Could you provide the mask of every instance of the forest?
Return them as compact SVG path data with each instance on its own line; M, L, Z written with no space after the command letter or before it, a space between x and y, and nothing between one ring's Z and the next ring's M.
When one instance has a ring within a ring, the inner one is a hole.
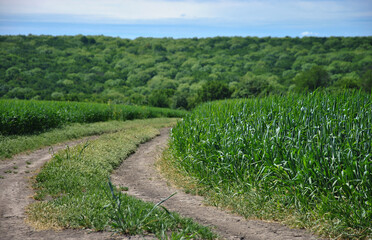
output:
M329 91L338 91L344 89L362 89L370 94L372 86L372 37L320 37L286 38L230 37L196 38L184 39L162 38L137 38L132 40L105 36L43 36L30 35L4 36L0 37L0 99L24 99L70 101L84 101L106 103L119 103L135 105L146 105L179 109L191 109L200 103L212 100L231 98L246 98L296 92L312 91L318 88L325 88Z

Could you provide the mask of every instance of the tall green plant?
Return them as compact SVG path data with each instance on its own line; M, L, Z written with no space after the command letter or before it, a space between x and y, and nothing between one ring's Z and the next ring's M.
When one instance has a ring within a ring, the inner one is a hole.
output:
M8 135L17 134L28 134L43 131L70 123L88 123L112 120L124 120L141 119L159 117L181 117L186 113L185 111L166 109L151 107L143 107L124 105L103 104L95 103L63 102L41 101L7 100L0 100L0 134Z
M352 228L365 233L371 231L372 209L372 114L371 95L356 91L331 94L323 92L315 92L311 94L293 94L281 97L277 96L260 99L221 101L204 104L196 109L172 130L172 148L180 160L178 165L205 185L212 188L229 189L233 186L237 192L247 192L258 191L267 197L282 196L281 205L293 205L298 211L303 213L315 211L333 221L339 221L340 229Z

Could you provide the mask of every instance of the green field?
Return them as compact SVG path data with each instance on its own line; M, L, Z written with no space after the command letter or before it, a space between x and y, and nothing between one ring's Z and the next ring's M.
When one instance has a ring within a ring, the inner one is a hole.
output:
M186 111L167 109L163 108L108 104L72 102L40 101L10 100L0 100L0 134L6 135L21 134L27 134L39 132L58 127L71 123L89 123L113 120L123 120L142 119L160 117L180 117L185 115Z
M202 187L214 192L213 199L217 204L223 204L248 217L271 219L285 221L288 214L297 216L295 225L309 228L327 236L350 238L363 238L372 232L372 98L369 94L356 91L339 93L316 92L309 94L293 94L256 99L218 101L204 104L198 107L172 130L171 151L177 157L176 164L186 174L193 177Z

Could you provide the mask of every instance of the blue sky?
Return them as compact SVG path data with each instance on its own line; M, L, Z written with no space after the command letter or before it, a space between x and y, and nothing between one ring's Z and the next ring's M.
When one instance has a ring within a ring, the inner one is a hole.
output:
M226 36L266 36L279 37L290 36L294 37L311 36L372 36L372 0L238 0L0 0L0 34L73 35L79 34L117 36L125 38L148 37L167 37L180 38Z

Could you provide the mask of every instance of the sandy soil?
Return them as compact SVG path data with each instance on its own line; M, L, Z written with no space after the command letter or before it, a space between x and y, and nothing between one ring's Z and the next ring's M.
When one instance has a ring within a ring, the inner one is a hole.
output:
M157 202L173 193L179 192L163 204L170 210L179 212L183 216L190 217L202 224L211 226L218 233L226 239L299 239L317 239L303 230L293 230L279 224L247 220L243 218L220 210L214 207L204 206L202 197L186 194L177 189L170 187L157 171L153 165L167 143L169 136L169 129L162 129L161 135L146 143L141 145L137 151L126 160L112 175L113 184L129 187L127 193L146 201ZM152 236L142 237L129 237L114 235L109 232L93 232L89 230L85 230L41 231L37 231L25 223L25 207L34 201L32 197L33 191L30 185L30 179L42 165L52 157L49 147L27 154L19 155L11 159L0 162L0 183L0 239L4 240L13 239L136 239L152 239ZM68 146L73 146L87 140L83 139L78 141L72 141L52 147L55 152Z
M126 193L147 201L158 202L175 192L178 193L163 204L163 205L172 211L178 212L183 216L192 218L204 225L212 226L215 231L226 239L250 239L254 240L273 239L287 240L292 239L300 240L318 239L303 230L289 228L280 224L263 222L261 221L247 220L242 217L225 212L213 207L203 205L203 198L199 196L195 196L181 192L181 190L173 188L166 181L157 171L154 165L162 150L167 145L167 141L169 137L169 129L162 129L161 135L155 138L151 141L141 145L135 154L131 155L112 175L112 180L114 184L130 188Z

